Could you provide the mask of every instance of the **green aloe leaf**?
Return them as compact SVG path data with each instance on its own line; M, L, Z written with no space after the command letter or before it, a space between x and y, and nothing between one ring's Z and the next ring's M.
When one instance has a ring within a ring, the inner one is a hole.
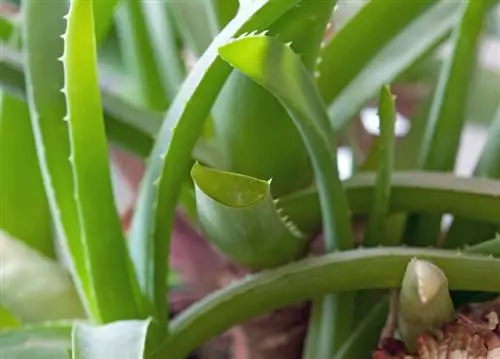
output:
M500 235L498 232L495 236L495 238L479 243L472 246L467 246L464 250L468 253L480 253L492 255L498 257L500 256Z
M152 320L133 320L119 321L100 326L94 326L84 323L76 323L72 332L72 359L141 359L145 358L148 334Z
M115 12L117 5L121 0L94 0L93 3L94 25L94 31L96 39L96 44L101 44L107 35L112 24L113 16Z
M419 171L397 171L391 177L391 192L389 210L392 213L419 212L423 213L436 214L448 213L470 219L486 221L491 223L500 224L500 199L497 194L500 190L500 182L488 179L457 177L451 174ZM308 189L280 199L280 206L290 218L300 228L317 228L321 226L319 197L316 187ZM376 179L376 173L365 172L357 174L343 182L350 208L353 213L369 213L373 205L373 196Z
M500 260L483 255L460 254L447 250L392 247L349 250L306 259L247 277L209 295L177 316L171 324L171 333L150 359L159 359L168 356L169 359L181 359L201 344L238 324L273 310L331 293L372 289L392 288L399 287L407 265L412 258L431 261L447 275L449 290L484 291L497 294L500 287L500 277L491 274L500 272Z
M0 257L1 289L0 304L10 310L14 316L23 323L32 323L53 320L83 318L85 314L77 293L69 275L58 263L42 255L29 247L24 243L0 232Z
M64 65L65 84L63 89L66 99L68 112L65 118L68 124L71 151L70 162L75 186L74 193L78 215L80 220L80 234L85 257L86 272L92 279L92 285L84 293L86 302L95 302L97 313L93 313L93 321L105 323L121 319L136 318L141 312L142 301L138 293L138 285L127 251L119 217L115 206L110 174L108 151L105 135L98 81L96 48L93 30L93 16L92 1L77 0L71 4L67 20L68 24L65 36L65 50L61 59Z
M255 1L248 5L245 12L240 12L215 39L190 73L168 111L149 158L149 164L143 179L132 224L130 243L133 260L142 291L156 307L159 321L167 320L165 299L167 290L165 279L167 275L170 238L176 205L185 177L191 166L191 153L201 133L204 123L220 90L232 69L218 56L217 48L232 38L246 32L265 29L300 0L275 0L270 2L264 1Z
M381 86L392 81L430 50L443 41L449 34L456 22L459 14L459 3L446 1L421 0L408 2L380 1L369 1L332 39L325 47L321 55L322 61L318 68L320 75L317 82L324 101L330 105L329 111L335 128L343 128L356 115L360 108L376 95ZM369 36L371 42L365 46L353 46L352 44L364 43Z
M165 1L150 1L142 3L146 21L153 45L153 49L156 61L163 85L169 101L172 101L179 89L186 75L186 70L181 51L182 50L177 41L177 34L172 15L168 9Z
M218 24L217 15L213 6L213 0L202 0L198 1L180 0L165 0L175 22L176 28L184 43L195 55L200 56L206 51L212 41L217 35L220 29Z
M417 337L426 331L439 330L444 324L452 321L455 315L455 311L448 287L448 280L444 272L436 265L428 261L414 258L410 261L408 265L403 278L399 295L398 312L398 330L407 348L411 352L417 351Z
M67 126L63 119L66 113L66 106L64 96L60 91L64 85L63 65L57 58L62 55L64 47L62 37L66 27L63 17L67 12L67 4L65 0L51 2L51 6L36 0L22 1L22 10L24 15L23 32L27 95L38 158L53 219L58 232L64 241L72 259L72 273L80 296L85 297L85 293L91 293L91 280L87 271L84 245L80 231L80 226L74 193L74 183L69 161L70 149ZM94 300L88 296L83 302L87 312L97 316L97 310Z
M239 7L239 0L212 0L212 5L215 11L219 27L222 28L227 25L228 22L233 19L237 12Z
M451 55L444 63L430 111L428 121L420 151L420 161L419 166L423 169L433 171L452 171L454 167L460 142L461 135L466 116L466 108L470 85L477 60L477 48L484 22L485 6L483 1L469 1L462 4L462 11L461 20L455 29L452 40L453 48ZM417 215L410 217L407 230L407 242L416 245L422 245L435 244L441 228L441 216L423 217Z
M388 87L383 87L380 93L378 110L380 127L380 135L378 143L378 158L377 181L375 187L373 205L372 209L370 213L369 221L364 240L364 246L370 246L381 244L385 244L386 230L386 224L390 200L391 182L391 177L393 168L395 144L395 125L396 117L395 102L391 93Z
M275 38L258 35L250 35L230 42L219 49L221 56L234 67L268 90L286 109L302 137L312 162L319 192L326 251L350 249L353 245L353 238L350 228L350 217L344 192L338 174L336 154L332 149L333 136L325 105L322 101L315 86L313 77L301 61L299 56L288 46ZM350 294L317 300L321 315L313 316L318 322L312 321L314 335L310 339L306 349L308 357L329 358L343 341L351 329L349 321L352 320L353 302ZM326 317L325 313L330 313L331 317Z
M281 265L303 256L306 252L308 240L292 223L286 221L285 217L279 214L270 192L270 182L257 179L243 175L215 170L196 163L193 167L191 172L195 185L197 208L201 225L209 240L225 255L239 263L252 268L266 268Z
M32 248L49 257L55 256L51 217L39 167L30 119L29 110L26 103L14 97L5 91L0 92L0 141L1 145L0 158L0 228L14 237L25 242Z
M213 108L214 122L214 141L220 149L224 170L243 174L265 180L272 178L271 190L275 198L310 185L313 180L311 164L300 136L289 115L276 98L239 71L234 70L224 86ZM282 16L269 28L269 36L276 36L284 42L291 42L292 49L300 55L303 62L310 71L314 72L317 57L323 38L326 25L330 18L335 1L323 1L305 0ZM276 141L276 133L280 134L287 141ZM254 138L259 138L258 144Z
M70 351L71 345L71 324L59 323L48 323L34 326L26 326L18 328L12 330L0 331L0 357L3 359L71 359Z
M447 235L445 242L445 247L450 248L462 246L464 244L475 244L488 239L500 227L477 221L469 221L462 218L455 217ZM487 139L473 173L474 177L500 178L500 106L496 115L488 131L488 135Z
M155 54L155 49L151 41L152 37L147 25L143 7L140 0L123 0L119 6L116 13L116 23L122 56L128 71L131 76L131 82L133 85L133 98L137 100L142 106L155 111L164 111L168 106L165 89L164 89L159 70L158 59Z

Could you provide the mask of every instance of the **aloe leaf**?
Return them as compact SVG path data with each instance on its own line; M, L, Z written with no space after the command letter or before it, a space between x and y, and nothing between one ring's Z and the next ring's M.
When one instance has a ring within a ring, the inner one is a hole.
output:
M59 91L64 85L63 65L57 59L63 52L63 41L60 36L66 31L63 17L67 11L67 4L65 0L51 2L51 6L36 0L29 0L22 3L22 10L24 15L23 28L23 40L25 48L26 80L27 95L38 158L53 219L57 230L71 256L71 269L80 297L85 299L83 303L88 314L98 316L96 304L91 294L92 290L90 277L86 269L85 249L80 232L80 226L74 193L74 184L69 160L70 152L67 126L63 119L66 113L65 96Z
M500 178L500 106L496 115L488 131L488 135L487 139L473 173L474 177ZM469 221L462 218L455 217L447 235L445 242L445 247L449 248L458 247L464 244L476 244L491 237L492 233L498 230L498 226L475 221Z
M155 111L164 111L168 105L164 88L161 79L158 64L151 41L151 35L147 26L143 8L140 0L123 0L116 12L116 23L122 56L128 71L131 75L131 79L133 86L133 96L138 99L139 103L145 107Z
M495 238L479 243L472 246L467 246L464 250L468 253L480 253L487 254L495 256L500 256L500 235L498 232L495 236Z
M498 181L487 179L457 177L451 174L416 171L397 171L391 177L391 192L389 209L390 213L419 212L433 214L448 213L469 219L486 221L491 223L500 224L500 200L498 196L500 185ZM320 206L317 188L313 187L308 189L280 199L280 206L290 218L300 228L319 228L321 224ZM376 173L365 172L354 175L343 183L350 209L354 213L369 213L373 205L373 195L376 179Z
M156 307L160 321L167 320L165 299L167 290L165 279L167 277L169 244L176 204L183 184L191 163L191 152L202 130L204 122L220 90L232 69L218 55L217 50L218 46L245 32L266 28L284 13L296 4L299 0L275 0L271 2L263 1L254 1L246 7L246 11L238 14L217 37L200 59L183 84L167 113L149 159L149 164L142 182L131 228L130 246L134 264L142 291Z
M71 337L72 347L72 359L141 359L145 358L146 350L146 344L148 337L148 333L151 323L151 319L145 320L133 320L119 321L104 325L99 326L95 326L84 323L76 323L73 329Z
M4 331L0 331L0 357L3 359L70 359L70 347L71 325L64 323L48 323L38 325L22 327Z
M368 2L333 38L325 47L324 51L321 55L322 61L318 69L320 75L317 82L322 96L326 103L330 105L329 112L335 128L343 128L377 92L383 84L390 83L400 74L407 69L424 54L441 42L448 36L459 15L459 3L444 1L439 2L423 0L410 2L374 1ZM371 40L369 46L351 46L363 42L369 36ZM348 58L349 62L344 61Z
M310 185L313 180L311 163L299 134L290 117L279 101L260 86L235 69L230 76L220 94L213 109L214 121L214 141L220 149L223 169L229 171L243 174L265 180L272 178L271 190L274 197L279 197ZM292 49L301 55L302 61L310 71L314 72L317 57L327 23L330 18L335 1L323 1L305 0L279 18L269 29L269 35L278 37L284 42L291 42ZM280 134L287 141L276 141L276 133ZM254 138L259 138L258 144Z
M377 179L374 192L373 206L370 214L369 221L364 240L364 245L369 246L380 244L385 244L384 239L386 236L386 224L388 212L390 193L391 190L390 185L394 159L395 141L395 123L396 117L395 102L391 93L388 87L383 87L380 93L378 110L380 127L380 134L378 146L378 156L379 160L377 172Z
M398 312L398 329L403 340L408 350L413 353L417 348L417 337L426 331L438 330L446 323L450 322L454 319L455 311L448 287L448 280L445 274L439 267L428 261L417 259L410 260L403 278L399 295Z
M93 32L93 16L92 1L77 0L71 4L67 20L68 24L65 35L65 50L61 59L64 65L65 84L63 90L67 103L67 115L71 152L70 162L75 185L74 192L77 210L80 221L80 233L85 255L86 271L92 279L92 290L85 293L85 300L95 301L98 313L92 318L97 322L107 322L123 319L135 318L141 313L141 299L138 294L138 286L128 255L119 217L115 206L109 168L108 150L106 142L99 90L95 40Z
M121 0L94 0L93 3L94 25L94 31L96 39L96 44L101 44L108 33L110 28L112 24L113 16L115 12L117 5Z
M163 85L169 101L172 101L179 89L186 75L186 70L183 59L181 55L181 49L177 42L177 35L172 16L168 10L165 1L151 1L142 3L146 21L153 45L153 49L156 61Z
M239 3L238 0L212 0L212 7L214 8L219 28L222 28L227 25L228 22L233 19L237 12L239 7Z
M299 258L305 254L308 242L306 237L291 223L287 222L285 217L280 215L271 195L269 182L238 174L214 170L196 163L193 167L191 174L195 184L196 202L201 225L209 240L222 252L234 261L252 268L265 268L277 266Z
M32 248L49 257L55 257L51 217L38 162L31 125L29 110L26 103L1 90L0 97L0 141L2 150L0 152L0 228L14 237L25 242Z
M347 249L353 247L353 238L350 228L350 218L346 200L338 173L336 154L332 149L332 140L329 136L332 132L325 106L320 97L311 75L298 56L290 48L275 38L262 36L247 36L230 42L219 49L219 53L227 62L262 86L275 96L287 110L302 137L312 162L319 191L320 204L322 211L324 237L326 250ZM349 320L352 320L353 304L350 293L346 295L349 299L335 297L316 301L323 308L320 312L334 314L333 319L322 315L315 317L321 320L311 325L321 327L313 329L316 334L309 346L320 357L331 357L350 330ZM336 313L342 316L342 321L334 317ZM334 321L333 328L329 327L330 321Z
M491 274L500 271L500 260L482 255L459 254L448 250L392 247L349 250L306 259L271 270L252 275L210 294L177 316L171 324L171 332L158 349L151 355L151 359L160 359L166 356L170 359L184 359L189 352L208 340L224 332L235 325L273 310L331 293L336 293L369 289L395 288L400 286L405 269L412 258L430 261L440 268L446 275L450 290L486 291L497 294L500 287L500 277Z
M185 45L198 56L201 56L208 48L213 39L217 36L219 29L217 21L217 16L211 0L192 1L186 0L165 0L175 22L178 31Z
M373 348L376 348L380 334L384 326L389 310L389 299L386 297L374 306L357 325L355 330L351 334L335 355L335 359L342 359L363 358L372 353ZM363 293L362 291L358 293Z
M58 263L42 255L29 247L24 243L0 232L0 258L2 258L0 265L1 279L1 289L0 304L8 309L23 323L32 323L45 321L78 318L83 318L85 314L77 293L69 275Z
M463 14L459 23L456 27L452 38L453 48L452 53L443 66L431 107L428 121L420 151L420 167L426 170L437 171L451 171L454 167L459 146L462 130L466 115L466 107L469 90L477 55L477 46L484 23L485 7L483 1L469 1L463 4ZM414 245L424 245L436 243L441 227L441 216L429 217L421 217L417 216L410 217L407 232L407 241Z

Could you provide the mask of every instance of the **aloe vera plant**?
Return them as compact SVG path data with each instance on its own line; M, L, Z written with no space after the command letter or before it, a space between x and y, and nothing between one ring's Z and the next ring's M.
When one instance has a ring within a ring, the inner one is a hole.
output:
M213 0L189 1L91 0L51 1L21 0L0 6L0 211L0 358L123 359L249 358L256 359L436 358L460 351L469 358L495 357L499 353L500 237L499 124L500 110L500 50L491 60L481 47L486 37L500 46L500 38L491 23L500 22L498 0L410 1L369 0L356 5L332 0ZM473 122L489 133L469 176L456 175L461 142ZM342 149L353 153L352 165L345 166ZM451 227L439 224L444 215L453 215ZM132 197L123 210L126 184ZM410 127L408 135L399 133L401 122ZM374 109L377 116L367 117L368 109ZM472 96L480 92L499 96ZM452 49L443 56L443 45Z

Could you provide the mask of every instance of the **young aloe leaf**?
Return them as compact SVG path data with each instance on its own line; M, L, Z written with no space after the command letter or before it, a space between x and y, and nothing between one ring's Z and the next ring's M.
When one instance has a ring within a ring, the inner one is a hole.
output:
M202 130L204 122L220 90L232 69L218 55L217 50L218 46L245 32L261 30L267 27L283 14L296 4L300 0L275 0L270 2L258 0L248 5L245 12L240 12L217 37L200 59L184 83L169 109L149 159L149 164L142 182L137 205L132 224L130 243L134 263L142 291L154 305L158 312L158 319L162 321L167 320L165 299L167 290L166 281L168 266L168 253L173 219L178 198L187 173L191 164L191 152Z
M0 228L14 237L25 242L31 247L46 256L53 258L55 255L51 216L37 158L30 118L29 110L26 103L1 90L0 95L0 141L1 145L0 158Z
M127 70L131 75L134 95L142 106L155 111L164 111L168 106L165 89L164 89L160 75L158 61L159 59L155 57L155 51L151 42L151 34L147 26L143 8L140 0L123 0L116 12L116 23L118 31L120 46Z
M66 28L63 17L67 12L67 4L65 0L51 2L51 6L46 6L46 3L35 0L22 1L22 11L24 15L23 28L23 37L26 72L26 89L38 158L51 211L57 229L72 259L71 267L73 276L87 313L95 317L99 315L92 291L91 280L86 268L85 250L80 231L80 226L74 193L74 184L69 160L70 154L67 126L63 119L66 113L66 106L64 96L60 91L64 84L63 65L56 59L63 54L63 42L61 38Z
M391 191L389 211L393 213L416 212L435 214L448 213L470 219L486 221L491 223L500 224L500 199L497 195L500 191L500 181L485 179L457 177L451 174L414 171L397 171L391 177ZM313 187L308 189L280 199L280 206L293 222L301 228L317 228L321 226L319 197L317 189ZM365 172L356 175L343 182L348 200L350 210L354 213L369 213L373 205L373 195L376 179L376 173Z
M491 274L500 272L500 260L482 255L458 255L452 251L431 249L409 248L394 247L394 248L377 248L349 250L306 259L247 277L209 295L177 316L171 324L170 334L150 359L160 359L168 356L169 359L182 359L192 350L213 337L240 323L273 310L331 293L381 288L394 288L401 285L402 275L410 260L415 257L433 262L445 273L449 281L450 290L486 291L497 294L500 287L500 277Z
M83 318L85 314L74 285L66 272L59 264L35 251L22 242L8 236L0 231L1 285L0 305L9 309L22 323L31 323L52 320Z
M391 93L388 87L383 87L380 93L378 110L380 127L380 136L378 146L378 154L379 160L377 174L377 181L375 187L373 205L372 209L370 213L369 221L364 240L364 245L371 246L379 244L384 244L384 239L386 236L386 224L390 199L392 169L393 169L395 142L395 123L396 117L395 102Z
M201 225L209 240L222 252L234 261L252 268L265 268L278 266L299 258L305 254L308 242L306 237L293 224L289 222L281 215L276 207L270 192L270 181L264 181L243 175L215 170L196 163L193 167L191 174L195 184L196 202Z
M84 323L76 323L73 329L71 337L72 347L72 359L141 359L145 358L148 335L151 324L151 319L145 320L135 320L119 321L100 326L94 326Z
M219 146L223 163L223 169L262 179L272 178L271 190L274 197L279 197L310 185L313 180L311 164L300 136L289 115L276 98L239 71L233 71L221 92L214 106L214 141ZM269 29L269 35L278 37L284 42L291 42L292 49L301 55L301 59L308 69L313 73L327 22L330 18L335 0L323 1L305 0L277 20ZM280 134L287 141L276 141L276 133ZM259 138L258 144L254 139Z
M121 0L97 0L93 2L94 26L94 30L96 41L98 45L102 43L110 28L112 24L113 16L115 12L117 5Z
M470 221L459 217L455 217L447 235L445 242L445 247L450 248L458 247L467 244L476 244L488 239L500 227L485 223L476 221ZM500 178L500 106L496 115L488 131L488 136L473 174L476 177Z
M453 304L448 287L448 280L442 270L437 266L426 260L412 259L408 265L401 285L401 289L399 294L398 317L398 329L407 348L411 352L415 352L417 345L417 338L425 331L439 330L445 323L450 322L454 319L455 313Z
M299 132L308 151L313 166L318 187L326 250L347 249L353 247L353 238L350 228L350 218L346 199L338 173L336 154L332 149L333 132L331 128L325 106L319 95L312 76L292 49L275 38L256 35L251 35L228 43L219 49L220 55L234 67L262 86L278 99L288 112ZM318 315L319 322L313 322L315 337L310 339L308 348L322 357L330 358L351 330L349 320L352 320L353 302L350 294L345 294L350 300L337 296L316 302L322 307L321 313L334 315L333 319L322 315ZM329 322L331 319L334 323L332 328ZM336 313L342 317L334 318Z
M168 10L165 1L149 1L142 3L146 21L153 45L153 49L156 61L163 85L169 101L172 101L179 89L186 75L186 70L184 61L181 55L181 48L177 43L177 35L172 16Z
M460 3L444 1L421 0L408 2L378 1L368 2L332 39L325 47L321 56L323 60L318 69L319 73L318 86L325 102L330 105L329 111L335 128L343 128L365 103L369 101L385 83L390 83L424 54L441 42L447 37L456 21ZM369 46L351 46L363 42L369 36L371 40ZM346 62L347 57L350 61Z
M59 323L49 323L31 326L25 326L9 330L0 331L0 357L3 359L70 359L71 331L71 324Z
M453 35L453 52L443 65L443 67L434 97L420 153L420 167L426 170L439 171L451 171L454 167L459 146L463 125L465 121L467 100L471 81L476 62L477 52L477 46L483 26L485 11L484 1L468 1L463 4L463 14L460 22L457 26ZM435 244L441 228L441 216L428 217L414 216L410 221L407 233L409 243L416 245Z
M80 220L80 233L85 255L86 271L92 279L92 290L85 293L86 301L95 301L98 316L94 314L93 321L105 323L121 319L135 318L141 314L141 299L138 294L138 285L129 259L122 232L121 223L115 206L110 175L107 145L105 135L98 81L95 40L93 32L93 18L92 1L76 0L71 5L67 19L68 23L65 35L65 51L61 58L64 65L65 84L63 90L67 104L67 115L71 152L70 161L75 186L74 193L78 215Z

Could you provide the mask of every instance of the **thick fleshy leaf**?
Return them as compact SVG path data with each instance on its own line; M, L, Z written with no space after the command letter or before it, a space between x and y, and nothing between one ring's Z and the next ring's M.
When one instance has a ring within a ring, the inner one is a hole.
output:
M104 323L122 319L136 318L141 312L143 303L138 291L138 284L129 259L119 217L116 209L112 187L107 147L98 82L96 51L95 40L93 32L93 18L92 1L77 0L71 3L67 20L68 24L65 36L65 48L62 60L64 66L65 84L63 90L67 104L67 118L71 148L70 163L75 185L74 192L77 211L80 221L80 235L84 251L86 275L92 278L91 286L85 290L85 300L89 303L95 301L95 311L92 318L95 322Z
M500 257L500 233L497 233L493 239L476 244L475 245L466 247L465 250L468 253L481 253L491 255L498 257Z
M4 16L0 14L0 41L5 41L9 40L10 37L14 31L14 26L12 22Z
M71 359L70 351L71 347L71 324L57 323L48 323L43 325L21 327L13 330L0 331L0 357L3 359Z
M181 189L191 165L191 152L203 128L204 121L208 116L211 108L231 70L229 66L218 56L217 48L232 38L245 32L265 29L296 4L300 0L275 0L270 2L258 0L248 4L245 11L238 14L216 38L191 71L169 109L149 159L148 167L144 176L132 224L130 243L134 264L143 293L153 302L158 312L158 320L167 320L165 299L167 290L165 280L167 275L170 239L174 214Z
M403 278L399 295L398 312L398 329L407 348L411 353L416 350L418 336L425 331L439 330L444 324L450 322L454 319L455 313L453 304L448 287L448 280L442 270L437 266L429 261L417 259L412 259L409 263Z
M1 145L0 160L0 228L12 236L24 242L44 255L51 257L55 257L52 223L48 203L40 172L33 136L29 111L26 102L16 98L4 91L0 91L0 141Z
M284 264L305 255L308 242L306 237L291 223L287 222L285 217L279 213L275 205L270 192L270 182L238 174L215 170L196 163L193 168L191 174L196 186L196 200L198 213L202 227L208 239L222 252L234 261L252 268L267 268Z
M390 213L415 212L434 214L448 213L470 219L486 221L491 223L500 224L500 181L485 179L457 177L451 174L415 171L397 171L391 177L391 192L389 209ZM280 206L301 229L304 223L308 227L318 228L321 224L318 219L320 215L320 207L318 193L316 188L312 188L280 199ZM373 205L373 193L376 180L376 173L365 172L357 174L343 182L350 208L353 213L369 213Z
M220 149L224 170L243 174L262 179L273 179L271 186L273 196L278 197L306 187L313 182L313 173L306 149L290 116L276 98L241 72L234 70L224 86L214 106L214 142ZM268 35L277 37L284 42L291 42L292 49L301 56L301 60L310 71L314 72L317 57L324 35L326 25L330 19L335 0L324 1L305 0L289 11L270 27ZM280 134L287 141L276 141L276 133ZM257 143L254 138L260 139Z
M150 359L161 359L168 356L169 359L182 359L192 350L211 338L223 333L237 324L280 308L331 293L371 289L385 289L399 287L406 267L412 258L430 261L439 267L446 275L450 290L486 291L497 294L500 287L500 277L491 274L500 272L500 260L483 255L457 254L452 251L429 249L392 247L349 250L306 259L244 278L207 296L183 312L172 322L170 334Z
M24 323L32 323L53 320L83 318L85 314L77 293L69 275L60 265L49 258L43 256L30 248L24 243L8 236L0 231L0 258L1 288L0 305L4 306L12 312L14 316Z
M322 101L311 74L291 48L275 38L258 35L251 35L230 42L219 49L221 56L233 66L269 91L287 110L302 138L312 163L319 192L323 230L326 251L350 249L354 244L350 226L350 217L345 196L338 173L336 153L331 149L335 147L334 134L330 125L325 105ZM306 348L306 357L330 358L350 333L354 309L352 293L318 299L314 315Z
M63 64L57 60L64 50L62 36L65 30L65 21L63 17L67 12L67 2L63 0L51 2L51 7L37 0L28 0L21 3L24 16L23 27L24 57L27 95L38 158L52 215L56 228L72 258L72 274L81 296L91 292L91 280L86 270L85 251L80 231L80 226L74 193L74 182L69 161L70 149L67 126L63 119L66 113L66 106L64 96L60 91L64 85ZM97 314L97 309L90 295L83 302L88 313Z
M420 168L432 171L452 171L455 165L463 127L466 117L466 109L467 101L470 91L470 84L476 63L478 42L483 28L485 9L484 1L467 1L461 5L461 19L454 32L452 41L453 45L452 53L443 65L442 70L429 114L429 118L420 150ZM407 242L415 245L435 245L441 229L441 216L425 217L416 215L409 218L407 233Z
M119 321L100 326L94 326L84 323L76 323L72 332L72 359L141 359L145 358L148 333L151 324L151 320L128 320L126 321Z

